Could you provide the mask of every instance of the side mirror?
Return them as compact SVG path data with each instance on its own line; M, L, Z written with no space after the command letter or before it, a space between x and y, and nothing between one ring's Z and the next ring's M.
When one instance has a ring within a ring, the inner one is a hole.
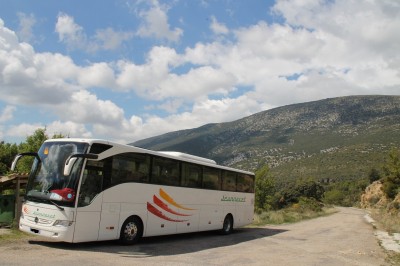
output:
M11 167L11 171L15 171L17 163L21 157L26 156L32 156L36 157L40 162L40 158L38 154L34 152L28 152L26 153L21 153L15 156L15 157L12 163Z
M70 175L70 174L75 163L78 158L90 159L91 160L96 160L98 159L98 155L89 153L87 154L81 154L77 153L79 154L73 154L69 156L65 162L63 174L66 176Z
M12 163L11 167L11 171L15 171L16 167L16 165L19 160L22 156L23 155L19 154L17 155L16 155Z

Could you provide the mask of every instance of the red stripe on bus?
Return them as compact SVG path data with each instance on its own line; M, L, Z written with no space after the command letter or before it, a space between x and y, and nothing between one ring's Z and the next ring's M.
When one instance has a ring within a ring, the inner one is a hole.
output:
M153 195L153 202L158 206L164 210L172 214L174 214L180 216L193 216L189 214L184 214L176 212L168 207L168 205L163 202L155 195Z
M148 202L147 203L147 209L149 212L162 219L173 222L185 222L189 220L178 220L172 219L166 216L160 211L158 209Z

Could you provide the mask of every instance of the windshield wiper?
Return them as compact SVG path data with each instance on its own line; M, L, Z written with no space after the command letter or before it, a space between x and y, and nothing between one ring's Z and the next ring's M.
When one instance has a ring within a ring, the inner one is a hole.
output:
M63 211L64 211L64 208L59 205L51 200L48 201L50 202L54 205L59 209Z

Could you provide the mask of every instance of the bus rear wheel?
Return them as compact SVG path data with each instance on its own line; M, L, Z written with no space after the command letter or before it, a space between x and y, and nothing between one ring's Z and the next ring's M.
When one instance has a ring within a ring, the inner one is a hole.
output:
M124 244L125 245L131 245L137 243L142 236L143 234L143 226L141 220L137 217L131 217L126 220L121 228L120 237L120 243Z
M221 231L222 234L227 235L231 233L232 233L233 229L233 218L231 214L227 214L225 218L223 223L223 227Z

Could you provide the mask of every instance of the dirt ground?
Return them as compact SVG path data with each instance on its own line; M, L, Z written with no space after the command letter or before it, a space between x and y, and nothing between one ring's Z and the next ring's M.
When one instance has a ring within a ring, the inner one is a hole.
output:
M210 232L147 238L133 246L121 246L112 241L75 244L52 242L46 239L36 237L0 243L0 265L97 265L246 265L382 265L388 265L385 261L385 254L374 235L372 226L364 220L365 211L353 208L339 208L339 212L329 216L292 224L252 228L242 228L227 236L220 235L215 232Z
M10 234L10 229L6 228L0 228L0 235L9 234Z

